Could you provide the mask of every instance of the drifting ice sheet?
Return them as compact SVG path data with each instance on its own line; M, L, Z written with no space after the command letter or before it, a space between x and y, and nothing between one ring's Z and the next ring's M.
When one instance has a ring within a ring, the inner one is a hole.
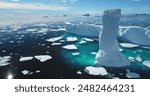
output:
M143 64L148 67L150 68L150 61L143 61Z
M85 68L85 72L86 72L91 75L102 75L103 76L108 74L105 68L101 67L94 67L90 66Z
M132 48L140 46L139 45L128 43L120 43L121 46L127 48Z
M129 78L140 78L140 75L136 73L131 72L127 72L129 73L126 73L126 77Z
M50 59L52 59L52 57L48 55L36 55L38 56L34 56L34 57L42 62L44 62Z
M67 41L73 42L79 40L75 37L67 37Z
M64 37L55 37L53 38L48 39L45 41L51 42L55 42L63 38Z
M33 57L21 57L19 61L21 62L24 61L28 61L33 59Z
M11 56L3 56L5 57L0 57L0 66L6 66L10 64L9 62L11 58Z
M65 45L67 46L63 46L62 48L70 50L77 50L78 48L74 45Z

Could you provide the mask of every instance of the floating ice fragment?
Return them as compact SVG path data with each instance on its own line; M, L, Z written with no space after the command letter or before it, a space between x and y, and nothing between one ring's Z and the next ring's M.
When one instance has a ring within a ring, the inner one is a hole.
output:
M140 78L140 75L136 73L132 72L128 72L127 74L126 72L126 77L129 78Z
M128 43L120 43L121 46L127 48L134 48L139 46L139 45Z
M75 52L71 54L75 56L81 54L79 52Z
M142 60L140 56L137 56L136 59L138 62L142 62Z
M70 50L77 50L78 48L74 45L65 45L67 46L63 46L62 48Z
M56 37L48 39L46 39L46 41L51 42L55 42L63 38L61 35L60 37Z
M93 42L94 40L93 39L85 38L82 39L86 41Z
M52 59L52 57L48 55L36 55L38 56L34 56L34 57L42 62L44 62L50 59Z
M148 67L150 68L150 61L143 61L143 64Z
M135 61L135 58L130 56L129 55L128 60L129 60L133 62Z
M119 51L123 51L123 49L119 47Z
M28 29L25 31L30 32L34 32L38 30L36 29Z
M42 28L37 32L40 33L44 33L49 31L49 29L47 28Z
M67 41L73 42L79 40L75 37L67 37Z
M36 70L35 73L40 73L40 70Z
M0 66L6 66L10 64L9 62L11 58L11 56L3 56L5 57L0 57Z
M86 72L91 75L102 75L103 76L108 74L105 68L101 67L94 67L90 66L85 68L85 72Z
M87 43L87 41L82 40L78 43L81 44Z
M23 75L26 75L30 72L28 70L24 70L21 72Z
M61 45L61 43L53 43L50 45L54 46L57 45Z
M22 57L18 60L21 62L24 61L28 61L33 59L33 57Z
M98 53L96 52L91 52L92 55L96 55Z
M80 69L78 72L77 70L77 74L81 75L82 73Z

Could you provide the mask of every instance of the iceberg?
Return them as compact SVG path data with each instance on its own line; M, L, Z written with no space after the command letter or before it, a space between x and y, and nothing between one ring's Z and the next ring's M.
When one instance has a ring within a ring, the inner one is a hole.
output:
M38 55L33 57L35 57L35 58L41 62L44 62L50 59L52 59L52 57L48 55Z
M108 74L105 68L101 67L95 67L90 66L86 67L84 71L91 75L99 75L103 76Z
M95 62L97 66L101 66L114 67L118 67L129 66L130 64L130 62L125 57L119 50L119 44L117 40L119 26L119 22L121 14L121 10L119 9L113 9L111 10L105 10L102 18L103 26L102 33L100 33L99 38L99 50L96 56L96 62Z
M28 61L33 59L33 57L22 57L18 60L21 62L24 61Z
M67 46L63 46L62 48L70 50L77 50L78 48L74 45L65 45Z

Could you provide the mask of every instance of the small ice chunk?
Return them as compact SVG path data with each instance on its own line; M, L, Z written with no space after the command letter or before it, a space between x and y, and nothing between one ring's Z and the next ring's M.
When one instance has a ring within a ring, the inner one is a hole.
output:
M78 43L81 44L87 43L87 41L82 40Z
M135 58L130 56L129 55L128 60L129 60L133 62L135 61Z
M127 48L134 48L139 46L139 45L128 43L120 43L121 46Z
M75 37L67 37L67 41L73 42L79 40Z
M118 48L120 49L118 50L122 52L124 50L122 48Z
M24 70L21 72L23 75L26 75L30 72L28 70Z
M67 46L63 46L62 48L70 50L77 50L78 48L74 45L65 45Z
M79 55L81 53L77 52L72 53L73 56Z
M6 66L10 64L9 62L11 58L11 56L3 56L5 57L0 57L0 66Z
M33 59L33 57L22 57L18 60L21 62L24 61L28 61Z
M86 72L91 75L102 75L103 76L108 74L105 68L101 67L94 67L90 66L85 68L85 72Z
M50 45L54 46L57 45L61 45L61 43L54 43L54 42Z
M77 70L77 74L81 75L82 73L80 69L78 72Z
M36 29L28 29L25 31L30 32L34 32L38 30Z
M136 73L132 72L128 72L127 74L126 72L126 77L129 78L140 78L140 75Z
M93 42L94 40L93 39L85 38L82 39L86 41Z
M66 28L60 28L57 30L62 31L66 31Z
M48 39L46 39L46 41L51 42L55 42L63 38L61 35L60 37L56 37Z
M143 64L148 67L150 68L150 61L143 61Z
M96 55L98 53L96 52L91 52L92 55Z
M34 57L42 62L44 62L50 59L52 59L52 57L48 55L36 55L38 56L34 56Z
M142 62L142 60L140 56L137 56L136 59L138 62Z
M142 48L146 49L150 49L150 47L147 47L143 46Z
M40 33L44 33L49 31L49 29L47 28L42 28L37 32Z
M40 73L40 70L36 70L35 73Z

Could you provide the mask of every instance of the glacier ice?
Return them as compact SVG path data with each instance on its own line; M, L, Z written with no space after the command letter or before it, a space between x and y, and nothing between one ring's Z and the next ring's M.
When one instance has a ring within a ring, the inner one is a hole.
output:
M114 9L110 10L105 10L102 18L103 26L102 33L100 33L99 38L99 50L96 56L96 62L95 62L97 66L101 66L114 67L121 67L130 65L130 63L125 57L119 50L119 44L117 40L119 26L119 22L121 14L121 10L119 9Z
M41 62L44 62L50 59L51 59L53 58L49 55L38 55L34 56L34 57Z
M105 68L101 67L95 67L90 66L86 67L84 71L91 75L102 75L103 76L108 74Z

